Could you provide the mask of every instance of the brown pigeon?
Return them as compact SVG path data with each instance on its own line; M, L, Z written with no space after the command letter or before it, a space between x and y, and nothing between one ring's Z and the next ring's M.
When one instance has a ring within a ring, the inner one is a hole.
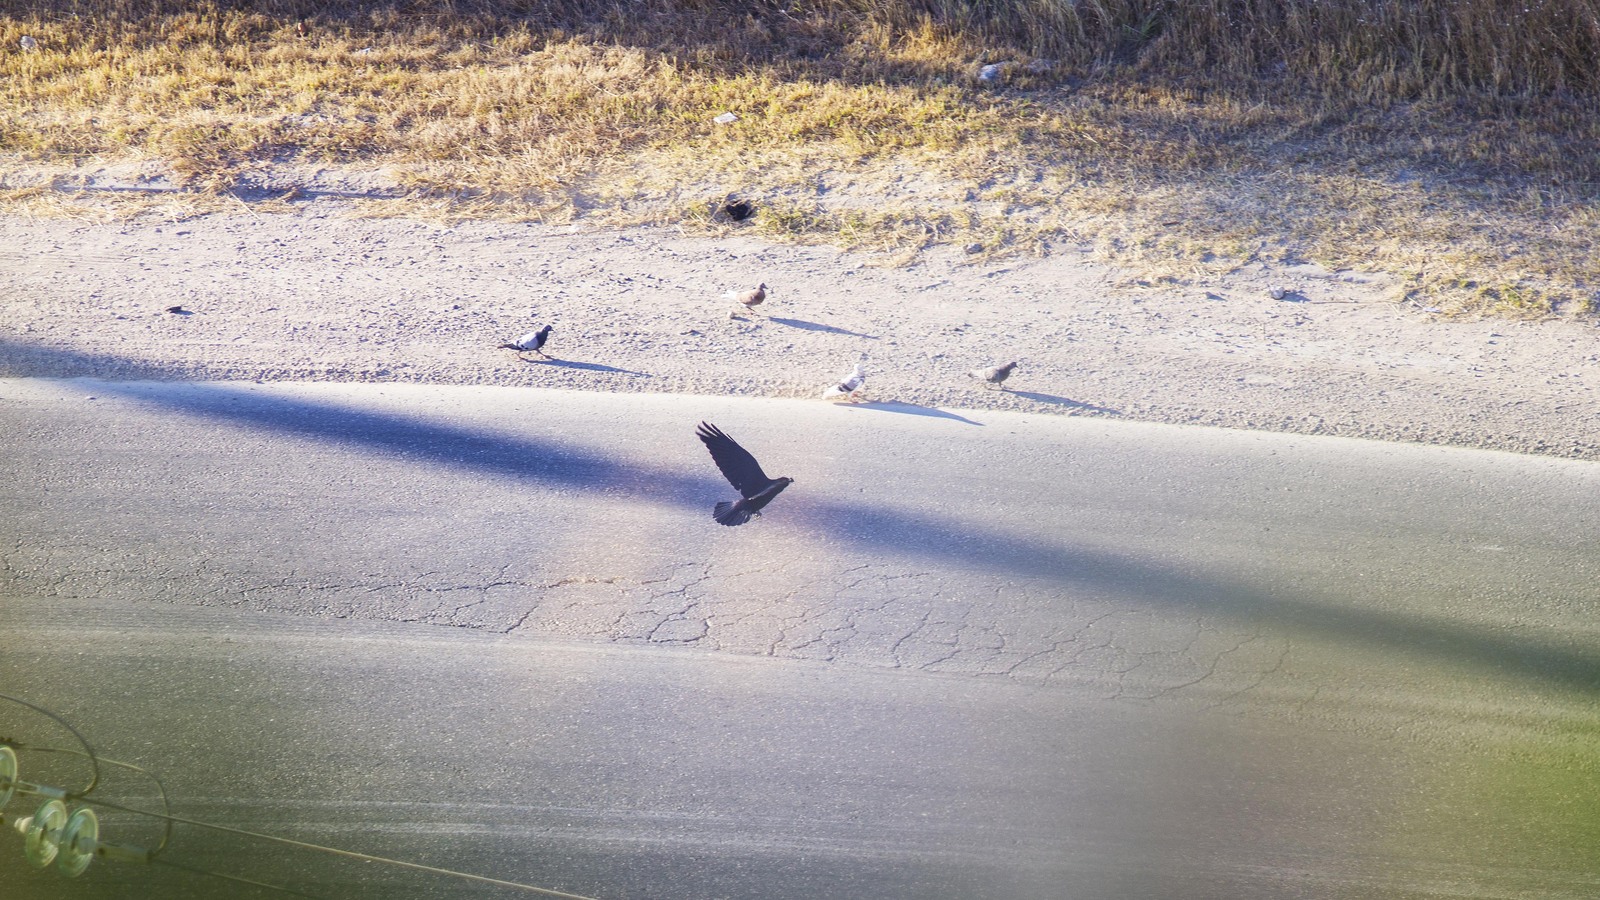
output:
M764 302L766 298L766 286L763 282L757 288L743 291L728 291L724 297L742 305L745 309L750 310Z

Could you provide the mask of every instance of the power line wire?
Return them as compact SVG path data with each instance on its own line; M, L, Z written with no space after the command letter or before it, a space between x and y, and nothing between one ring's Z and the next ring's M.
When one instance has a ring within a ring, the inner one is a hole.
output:
M99 764L94 749L84 737L70 724L65 719L50 711L34 704L16 697L0 693L0 698L16 703L48 717L66 729L82 746L91 764L92 772L90 782L83 790L67 795L71 798L80 798L92 792L99 783ZM11 743L7 740L0 739L0 743Z
M385 864L487 884L570 900L596 900L596 898L504 880L346 850L226 826L203 822L169 814L165 815L123 806L101 800L85 800L84 802L116 810L166 818L174 822L267 841L338 856Z
M67 793L65 797L89 805L163 819L166 827L160 846L146 855L146 862L156 862L182 870L319 900L314 896L288 888L179 864L156 856L169 844L173 823L183 824L333 855L388 865L567 900L596 900L591 897L536 886L346 850L195 820L173 815L165 788L159 778L147 770L135 765L99 757L90 743L74 728L58 715L27 701L1 693L0 699L14 702L48 717L70 732L84 748L82 752L65 748L33 747L0 736L0 745L9 745L32 752L61 753L82 756L91 762L92 774L89 784L81 791ZM101 762L139 772L151 778L157 785L165 811L159 813L87 797L100 782L100 766Z
M170 814L171 806L163 783L160 778L150 771L135 765L104 757L96 757L99 762L135 771L147 776L156 784L165 813ZM165 819L163 836L159 845L149 852L152 857L163 851L170 842L173 822L168 815L156 816ZM60 753L72 755L85 756L82 752L65 748L35 747L14 743L12 746L32 752L49 753ZM81 802L90 802L79 796Z
M165 858L154 858L152 862L191 873L209 876L233 882L271 890L306 898L310 900L325 900L317 895L307 894L290 888L190 866L175 862Z

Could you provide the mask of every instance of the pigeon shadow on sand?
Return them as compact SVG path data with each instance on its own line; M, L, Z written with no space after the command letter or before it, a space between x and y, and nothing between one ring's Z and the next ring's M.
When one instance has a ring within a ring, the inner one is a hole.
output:
M878 337L830 325L803 320L778 317L768 317L767 321L777 324L802 330L828 333L861 338L868 340L878 340Z
M780 506L786 526L894 558L971 566L974 570L1052 581L1064 587L1114 591L1131 603L1159 609L1182 610L1335 639L1353 646L1471 665L1494 675L1600 696L1600 652L1557 633L1515 633L1400 611L1363 608L1285 588L1271 590L1172 566L1133 553L1014 532L1005 521L981 521L891 505L867 505L833 496L825 489ZM696 468L641 464L593 443L528 433L516 435L418 416L361 408L338 400L232 383L172 381L198 374L172 364L23 344L0 338L0 370L19 376L141 380L96 382L95 392L120 396L183 416L345 448L351 451L509 478L528 484L647 497L651 502L678 506L697 519L704 517L711 499L726 497L729 485L706 464ZM959 419L943 411L900 404L862 404L855 407Z
M856 403L842 403L837 405L843 408L872 410L954 420L966 424L982 427L983 423L971 420L957 414L936 408L901 402L867 401Z
M525 359L526 362L556 367L588 371L612 373L648 378L653 376L648 373L640 372L602 364L552 358L543 359Z
M1121 415L1121 410L1114 409L1055 395L1023 390L1009 390L1008 392L1016 396L1048 404L1063 406L1068 408L1111 415Z

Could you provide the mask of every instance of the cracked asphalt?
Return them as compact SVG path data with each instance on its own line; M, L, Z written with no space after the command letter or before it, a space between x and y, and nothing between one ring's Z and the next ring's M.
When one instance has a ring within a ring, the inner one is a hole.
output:
M1600 517L1581 492L1600 472L1585 463L1436 448L985 412L955 418L930 408L452 387L6 381L0 391L0 418L11 436L1 590L19 597L102 597L376 620L832 662L844 665L1077 684L1115 696L1232 695L1264 679L1289 692L1351 681L1351 660L1398 655L1444 674L1495 668L1523 686L1564 690L1600 687L1589 617L1592 606L1590 540ZM699 419L714 420L795 485L760 519L736 530L714 526L708 509L731 494L691 432Z
M1597 786L1592 753L1574 749L1596 724L1600 637L1594 626L1595 465L1462 449L934 407L449 386L120 382L0 380L0 422L9 450L0 460L0 592L12 612L90 602L201 613L280 614L311 623L429 626L461 633L822 667L822 671L957 679L1125 710L1173 709L1276 730L1320 730L1362 742L1362 753L1422 766L1473 748L1472 773L1568 771L1560 761L1578 758L1583 790ZM711 505L733 495L692 433L698 420L713 421L794 485L754 523L730 530L710 520ZM1416 854L1476 866L1463 892L1508 885L1513 858L1531 851L1510 822L1490 817L1465 841L1448 838L1443 813ZM1548 888L1595 874L1582 859L1583 823L1551 820ZM1355 798L1375 793L1358 757L1338 760ZM1303 758L1273 772L1292 793Z

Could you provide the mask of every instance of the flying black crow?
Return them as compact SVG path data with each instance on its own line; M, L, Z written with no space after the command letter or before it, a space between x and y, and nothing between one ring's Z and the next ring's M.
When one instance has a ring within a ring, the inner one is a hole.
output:
M978 378L1003 390L1003 383L1017 366L1018 362L1011 362L1000 366L975 370L969 373L970 377Z
M551 325L546 325L537 331L526 333L517 342L500 345L501 349L512 349L521 352L538 352L542 356L548 356L541 351L553 329Z
M722 501L715 504L713 515L717 522L726 526L736 526L747 522L795 480L789 477L769 478L752 455L715 426L702 422L695 433L704 442L715 463L726 478L741 493L741 499L735 502Z

